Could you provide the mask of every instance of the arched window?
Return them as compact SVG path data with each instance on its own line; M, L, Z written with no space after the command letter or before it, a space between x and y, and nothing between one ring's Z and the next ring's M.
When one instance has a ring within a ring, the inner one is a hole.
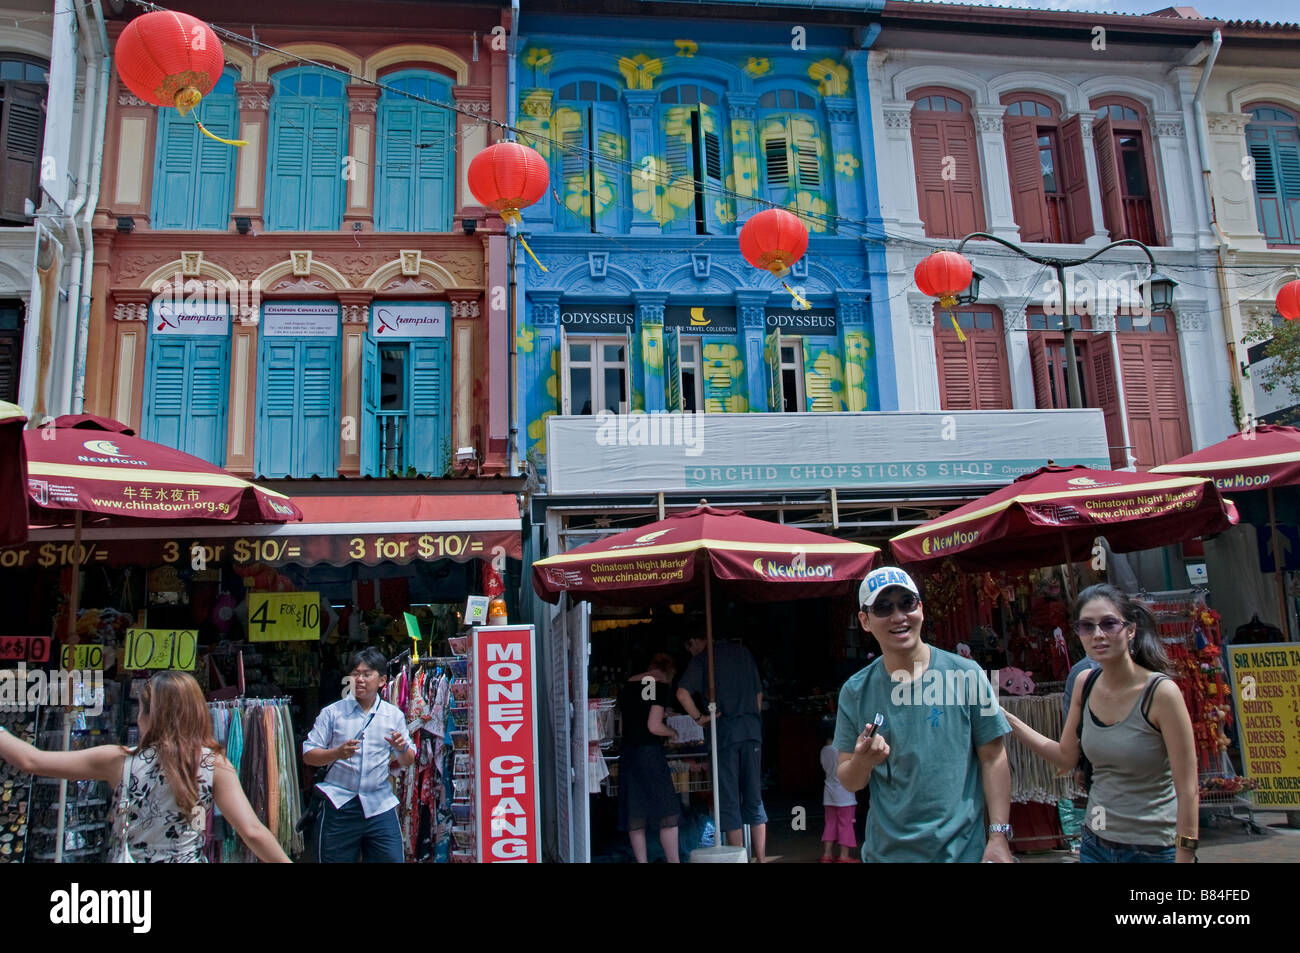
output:
M663 165L656 182L654 213L666 233L724 234L730 232L735 217L734 204L723 190L726 170L730 164L728 137L724 134L727 127L720 109L721 95L717 90L701 84L687 82L663 88L659 97L660 154Z
M270 115L271 141L268 159L266 217L268 230L338 230L341 226L344 201L344 163L347 153L348 111L344 80L334 72L313 66L285 70L271 75L274 89Z
M237 150L200 134L195 121L196 117L212 134L228 139L238 138L239 124L236 90L237 70L227 69L212 91L204 97L192 116L182 116L175 108L159 108L151 225L154 229L227 230L233 205Z
M32 216L27 210L28 201L35 207L40 203L39 179L45 120L44 110L48 65L42 61L17 55L0 55L0 222L15 224L30 224Z
M1150 133L1144 109L1134 101L1118 97L1093 99L1090 107L1097 112L1093 130L1105 223L1112 239L1133 238L1150 245L1164 244L1164 239L1159 197L1156 192L1156 179Z
M1003 95L1001 102L1007 106L1004 128L1015 219L1020 227L1022 240L1029 242L1082 242L1092 235L1093 225L1089 197L1080 117L1074 116L1062 121L1060 104L1041 93L1013 92Z
M585 79L561 83L552 102L551 138L559 142L555 173L555 190L559 198L556 214L556 230L568 231L612 233L624 231L625 208L628 204L627 173L628 141L619 91L613 86L600 80Z
M445 232L450 231L454 212L455 114L434 103L450 101L452 80L427 71L408 70L381 77L384 87L379 101L375 220L376 231L406 231Z
M1254 183L1260 229L1269 244L1300 245L1300 110L1269 103L1245 107L1252 119L1246 128L1247 143L1254 166Z
M969 99L961 93L944 89L922 88L909 93L909 99L914 101L911 127L920 214L928 237L956 238L984 229L985 219L974 128Z
M821 212L830 213L831 180L829 160L831 152L819 100L807 91L783 88L761 93L759 97L758 131L764 198L780 205Z

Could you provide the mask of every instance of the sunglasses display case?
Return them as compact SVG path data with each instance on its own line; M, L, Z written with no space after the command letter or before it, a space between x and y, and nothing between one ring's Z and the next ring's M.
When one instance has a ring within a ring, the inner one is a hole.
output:
M31 820L30 811L33 778L8 762L0 762L0 863L22 863L26 858L26 844L28 828ZM30 743L35 741L38 711L8 711L0 710L0 724L15 737Z

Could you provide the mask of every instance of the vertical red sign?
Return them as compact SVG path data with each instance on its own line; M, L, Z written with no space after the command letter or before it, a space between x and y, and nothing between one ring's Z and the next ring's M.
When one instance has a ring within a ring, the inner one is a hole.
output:
M479 862L540 862L540 800L538 791L535 651L533 626L480 626L475 628L473 680L474 704L474 735Z

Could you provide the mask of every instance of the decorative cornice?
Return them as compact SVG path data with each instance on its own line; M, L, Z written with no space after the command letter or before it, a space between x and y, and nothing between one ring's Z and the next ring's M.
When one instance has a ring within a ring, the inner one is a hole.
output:
M241 112L246 110L255 111L269 111L270 97L273 87L271 83L261 83L249 81L240 81L235 84Z
M1184 138L1185 134L1185 128L1183 122L1179 119L1170 119L1166 120L1157 120L1155 127L1155 136L1160 137Z
M533 118L548 118L552 112L553 91L545 88L529 89L524 94L521 106L523 113Z
M1244 319L1250 322L1262 320L1271 323L1277 312L1275 303L1243 303L1239 307Z
M855 110L851 107L836 107L826 106L826 112L829 123L834 124L846 124L853 122Z
M377 99L361 98L355 98L349 94L349 109L350 113L377 113L378 103Z
M1217 135L1240 136L1244 134L1247 125L1251 121L1251 117L1240 113L1212 113L1207 115L1207 124L1209 133Z
M1081 134L1084 139L1092 139L1093 135L1093 125L1095 117L1081 114L1079 117Z
M451 312L453 318L479 318L481 313L479 301L476 299L451 300Z
M912 325L918 327L933 327L934 323L933 302L911 302L909 309L909 318Z
M745 329L763 329L765 325L765 308L761 305L747 304L739 307L739 312L741 321L740 326Z
M882 106L886 129L910 130L911 122L912 103L889 105Z
M540 301L535 300L532 305L531 312L532 324L539 326L553 326L558 325L559 321L560 306L558 302Z
M148 321L149 303L116 303L113 315L114 320L122 322L133 321Z
M1014 311L1004 312L1004 332L1018 332L1027 330L1027 312L1023 309L1019 309Z
M366 324L369 319L369 306L362 304L343 304L341 307L343 324Z
M120 90L118 96L118 105L125 107L150 107L153 105L136 96L128 90Z
M1003 135L1003 121L1002 107L998 107L998 113L986 112L981 109L977 109L976 125L980 132Z
M1117 323L1115 314L1098 314L1091 317L1092 328L1094 332L1103 333L1117 330Z
M490 101L482 100L465 100L458 101L457 105L464 110L477 115L488 115L491 110L491 105Z
M1202 332L1206 330L1207 324L1205 315L1199 312L1182 312L1176 315L1176 323L1177 329L1180 333L1191 332Z
M652 117L654 110L654 104L651 102L629 102L627 106L628 114L630 119L646 119ZM737 113L733 112L731 118L742 118ZM751 109L749 119L754 115Z

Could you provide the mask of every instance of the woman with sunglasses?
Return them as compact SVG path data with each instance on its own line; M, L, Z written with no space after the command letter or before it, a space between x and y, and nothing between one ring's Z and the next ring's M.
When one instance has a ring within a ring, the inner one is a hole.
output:
M1147 608L1112 586L1101 584L1083 590L1076 601L1074 628L1089 656L1101 666L1078 674L1060 742L1051 741L1007 711L1015 737L1036 754L1068 772L1077 766L1081 749L1093 769L1080 855L1081 862L1194 863L1198 832L1197 765L1191 721L1179 689L1167 674L1169 663L1156 636L1154 619Z
M44 752L0 730L0 760L9 761L27 773L44 777L104 781L115 786L114 803L126 806L114 822L114 844L121 844L123 823L129 857L118 855L113 859L134 862L201 862L207 815L214 803L248 847L264 862L290 862L274 835L262 824L247 801L236 772L212 736L211 721L200 686L190 674L166 670L154 676L141 692L138 721L142 740L135 749L117 745L104 745L73 752Z

